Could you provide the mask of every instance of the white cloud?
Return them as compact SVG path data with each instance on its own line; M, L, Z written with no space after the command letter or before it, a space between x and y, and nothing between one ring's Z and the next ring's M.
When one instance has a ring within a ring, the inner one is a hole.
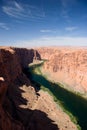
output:
M66 27L65 30L68 31L73 31L78 29L78 27L77 27L71 26L73 27Z
M15 1L14 0L14 4L16 8L20 11L23 11L23 7L18 3Z
M28 5L16 2L17 1L10 1L12 2L8 3L2 7L3 12L9 16L20 19L24 18L29 19L29 18L32 19L41 19L45 17L45 13L42 8L30 5Z
M22 6L17 3L17 2L14 1L9 4L11 5L8 4L2 7L4 13L8 15L9 16L15 17L16 18L20 18L18 17L25 15L21 13L23 13L23 9Z
M6 23L0 23L0 28L4 29L5 30L9 30L9 27L7 27Z
M41 30L40 31L40 32L45 33L56 33L58 31L54 30L43 29Z
M64 37L60 36L62 37L56 36L58 37L44 37L33 40L25 41L17 41L19 42L15 43L15 46L26 47L31 47L38 46L36 47L41 46L87 46L87 38L85 37Z

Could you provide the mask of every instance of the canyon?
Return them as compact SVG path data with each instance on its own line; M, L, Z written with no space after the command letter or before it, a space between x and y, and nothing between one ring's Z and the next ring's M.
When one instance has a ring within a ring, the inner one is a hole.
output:
M65 88L75 92L79 93L84 97L86 98L87 94L87 89L86 85L87 77L86 72L87 68L87 50L86 48L82 48L56 47L50 47L36 48L30 49L22 48L4 47L0 47L0 130L45 130L77 130L77 129L76 125L72 122L69 116L54 102L52 97L48 93L41 90L36 91L35 86L35 84L29 79L25 73L25 68L27 68L30 63L34 62L34 60L41 60L43 59L47 61L45 61L42 69L42 73L48 77L48 78L54 82L58 82L64 85Z
M46 59L48 61L46 62L45 63L43 67L43 73L47 75L49 78L50 79L56 82L59 82L63 84L65 88L69 89L70 90L74 91L81 94L81 93L85 95L86 97L87 93L87 48L85 47L75 47L77 48L73 47L47 47L49 48L44 47L42 48L38 48L38 51L41 55L42 59Z

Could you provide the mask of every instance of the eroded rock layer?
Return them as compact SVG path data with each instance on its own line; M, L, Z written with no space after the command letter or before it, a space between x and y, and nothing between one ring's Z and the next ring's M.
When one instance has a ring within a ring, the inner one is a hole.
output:
M47 94L45 92L41 91L37 93L31 82L28 77L24 74L24 68L28 67L28 64L33 62L35 60L41 60L41 57L48 60L44 65L43 70L43 74L45 70L47 74L49 74L54 77L54 79L58 80L70 85L77 90L80 90L85 92L87 91L86 86L86 50L77 50L63 49L41 48L37 51L33 49L16 48L6 47L0 47L0 130L60 130L77 130L77 128L75 124L71 122L71 121L68 115L67 115L54 103L52 98ZM79 84L74 84L77 83Z
M47 59L47 62L45 62L43 70L43 73L47 74L47 75L52 78L51 79L57 82L60 82L64 84L64 86L77 92L83 93L87 93L87 48L83 48L79 47L80 48L68 47L48 47L44 48L46 47L42 48L39 48L38 50L41 55L42 59Z
M29 110L33 105L33 103L37 100L37 96L35 91L33 87L32 88L31 83L29 80L23 72L23 68L28 66L29 63L33 61L34 54L34 50L32 49L28 50L26 49L22 49L7 47L0 47L0 130L22 130L26 129L26 125L29 118L33 111Z

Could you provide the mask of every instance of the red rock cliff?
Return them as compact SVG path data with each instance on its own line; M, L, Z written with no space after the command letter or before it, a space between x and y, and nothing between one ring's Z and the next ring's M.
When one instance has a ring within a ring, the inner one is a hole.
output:
M38 51L31 49L16 48L6 47L0 47L0 130L51 130L57 130L61 129L68 130L77 130L76 126L70 121L69 117L66 116L62 111L58 110L56 106L54 105L53 100L51 101L50 97L47 95L44 96L43 92L41 92L37 94L30 80L26 76L23 71L28 65L30 63L35 59L41 59L40 55L41 53L42 58L48 59L49 61L45 63L44 68L45 72L48 72L54 76L58 76L57 79L61 81L61 80L65 82L66 81L64 75L66 76L66 74L70 75L71 77L71 72L72 70L72 75L75 75L76 66L77 62L75 56L79 57L78 52L81 58L81 54L82 56L82 61L80 58L81 63L82 64L83 59L83 55L87 53L86 52L84 53L85 50L80 54L79 50L75 52L74 50L70 51L69 49L64 50L58 49L40 49L38 54ZM81 69L86 72L83 68L85 67L79 64L79 68L81 66ZM50 108L50 107L52 103L52 108ZM70 77L68 80L72 79ZM55 117L55 115L60 115ZM63 118L58 118L61 116ZM43 95L41 97L40 93L41 94ZM69 82L70 84L73 82ZM83 88L82 85L81 88Z
M49 48L42 48L38 49L38 50L41 55L42 59L46 59L49 61L45 62L43 72L44 72L52 77L50 78L53 79L55 81L63 83L64 85L70 89L72 89L78 92L85 93L87 93L87 48L77 48L71 47L73 48L65 47L49 47L51 48L47 47Z
M0 47L0 130L43 130L59 130L58 125L54 124L51 116L51 114L49 119L48 114L48 108L44 98L40 97L40 94L36 92L34 86L33 88L33 84L35 86L30 80L24 73L24 67L25 69L28 65L30 63L34 60L39 59L41 59L39 54L36 50L30 49L17 48L5 47ZM71 126L71 124L68 125Z
M34 50L23 49L6 47L0 47L0 130L23 130L27 128L25 128L27 121L28 121L30 116L32 112L31 110L25 110L31 108L32 108L33 102L37 100L37 96L35 91L33 87L31 86L31 82L27 78L23 72L22 70L23 68L28 66L29 63L33 61L34 54ZM38 53L37 56L39 56ZM24 109L25 108L27 109Z

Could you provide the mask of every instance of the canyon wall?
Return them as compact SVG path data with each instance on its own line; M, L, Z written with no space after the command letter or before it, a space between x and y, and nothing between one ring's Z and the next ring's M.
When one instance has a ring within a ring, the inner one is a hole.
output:
M32 88L31 83L30 81L23 72L23 69L28 66L28 64L32 62L34 57L34 50L32 49L28 49L5 47L0 47L0 130L23 130L27 128L25 128L27 121L28 121L30 116L32 112L31 109L29 112L29 108L32 108L33 103L37 100L37 96L35 91L33 87ZM40 57L39 54L36 51L37 57L41 58ZM25 108L27 109L24 109Z
M38 93L35 88L36 88L36 84L31 82L29 72L27 76L25 73L25 71L28 66L28 64L34 61L36 61L36 59L40 60L41 59L40 55L36 50L32 49L17 48L7 47L0 47L0 130L52 130L59 130L58 125L60 123L60 127L63 121L59 119L58 122L58 124L56 120L52 120L54 119L51 113L48 108L49 108L49 104L47 107L47 102L45 102L46 99L42 93ZM70 120L68 116L66 121L65 119L65 122L63 126L64 127L69 126L69 128L76 128L76 127ZM67 124L67 120L69 120L69 125ZM63 112L61 113L65 116L66 116ZM49 103L49 99L48 97L48 101ZM41 96L42 94L43 96L43 97ZM52 103L54 102L52 101L51 101ZM57 111L58 113L60 112L58 111Z
M32 63L34 60L39 59L39 60L43 59L47 59L42 69L43 73L47 75L51 80L62 83L69 88L78 92L81 92L86 93L87 91L86 83L87 77L86 73L87 61L87 51L84 47L84 49L78 48L80 49L72 48L44 48L30 49L20 48L4 47L0 47L0 130L37 130L48 130L52 129L53 130L58 130L60 126L60 129L64 128L64 130L77 129L75 125L70 121L69 117L68 116L66 121L65 117L67 116L62 112L62 117L64 117L64 119L57 116L55 119L55 115L59 114L61 112L55 106L52 111L50 107L50 102L49 98L43 96L42 96L35 91L34 85L30 80L25 74L24 72L24 68L27 68L29 63Z
M87 48L75 47L77 48L73 47L45 47L41 48L38 48L38 51L41 55L42 59L46 59L48 60L44 63L43 72L44 73L50 78L51 78L51 80L62 83L66 87L71 90L73 90L77 92L83 93L87 93Z
M36 49L32 49L20 48L14 48L16 55L17 53L18 59L18 60L22 68L24 68L28 67L28 64L33 62L34 59L39 59L40 61L41 57L37 50Z

